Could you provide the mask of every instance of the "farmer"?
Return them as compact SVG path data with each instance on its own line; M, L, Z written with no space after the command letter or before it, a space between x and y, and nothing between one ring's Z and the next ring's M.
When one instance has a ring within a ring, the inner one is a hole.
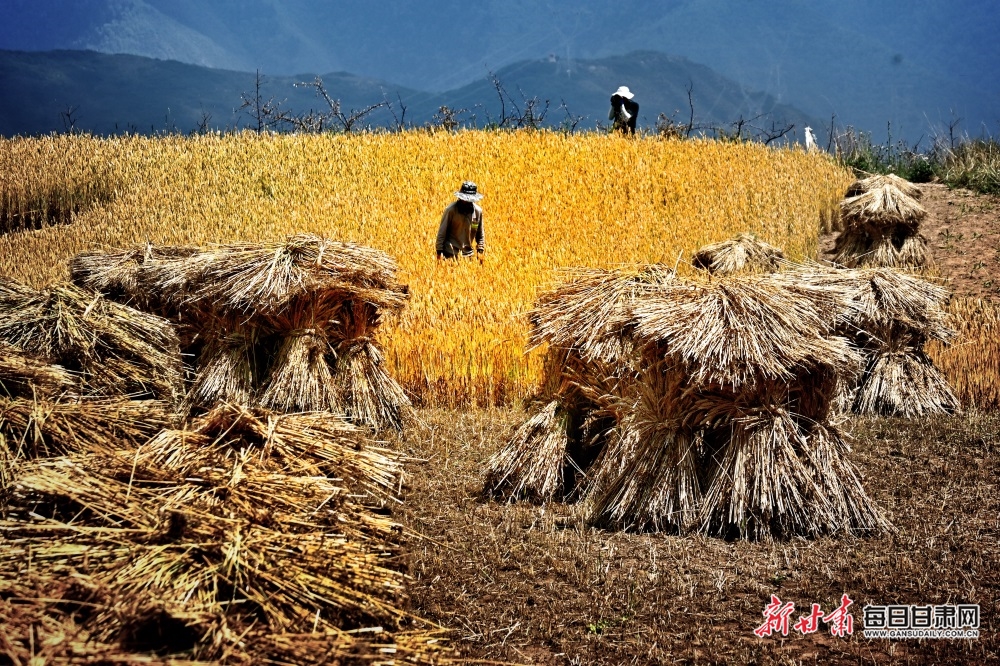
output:
M634 95L627 86L621 86L611 97L611 107L608 118L613 122L612 129L628 134L635 134L639 105L633 99Z
M436 238L436 252L439 260L473 256L473 242L480 262L482 262L485 252L485 240L482 208L475 203L484 196L478 192L475 182L467 181L462 183L460 190L455 193L456 200L445 209Z

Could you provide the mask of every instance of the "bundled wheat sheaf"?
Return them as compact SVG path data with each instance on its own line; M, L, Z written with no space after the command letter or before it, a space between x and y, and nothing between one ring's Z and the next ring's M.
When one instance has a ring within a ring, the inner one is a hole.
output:
M924 355L900 364L882 342L890 328L910 330L909 345L919 349L927 338L948 341L939 287L888 269L848 271L784 263L780 272L762 274L751 266L739 273L690 280L658 265L636 270L578 271L540 297L530 315L533 344L550 346L543 406L488 463L486 491L502 498L541 501L579 496L590 502L592 523L610 528L704 533L749 538L775 536L878 532L892 528L868 497L848 456L851 447L834 420L844 396L862 378L853 405L864 410L874 401L881 412L916 414L958 408L950 389Z
M947 304L951 292L945 287L904 272L885 268L835 271L808 269L797 271L802 280L827 289L848 289L852 295L847 307L837 318L836 333L847 338L861 355L864 366L855 383L842 384L839 401L855 413L907 417L960 412L960 403L944 374L932 361L927 352L932 342L946 347L954 340L955 331L948 315Z
M835 263L852 268L875 267L895 267L921 269L928 265L927 241L919 232L919 225L926 215L926 211L917 200L920 196L919 187L893 175L874 176L856 181L848 188L846 198L840 203L840 220L842 228L835 245Z
M35 357L62 375L57 381L53 375L48 379L67 391L82 395L150 397L172 401L179 401L183 376L178 337L168 321L106 299L97 292L64 284L37 291L0 276L0 342Z
M700 248L693 256L692 263L695 267L707 270L712 273L725 274L750 271L763 272L773 272L779 269L780 264L784 258L782 250L759 239L752 234L743 233L729 239Z
M327 411L343 413L377 430L400 427L410 411L410 401L385 368L382 353L372 340L385 315L401 311L407 301L407 289L396 281L396 263L384 253L355 244L334 242L315 235L295 235L279 243L218 245L205 248L142 246L118 252L78 254L70 264L74 281L181 323L189 347L199 344L198 369L186 401L187 411L209 409L216 404L260 405L281 412Z

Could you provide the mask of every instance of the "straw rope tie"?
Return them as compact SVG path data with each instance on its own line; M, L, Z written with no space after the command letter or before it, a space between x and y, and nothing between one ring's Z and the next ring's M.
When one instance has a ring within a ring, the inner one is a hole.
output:
M287 333L287 337L292 338L296 337L311 336L319 336L323 333L321 329L313 328L302 328L293 330Z

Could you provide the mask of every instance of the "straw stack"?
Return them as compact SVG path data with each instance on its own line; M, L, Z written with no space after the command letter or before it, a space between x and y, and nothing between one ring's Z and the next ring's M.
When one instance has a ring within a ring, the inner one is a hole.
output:
M37 396L56 396L72 392L78 388L78 379L61 366L47 363L22 349L0 341L0 397L12 397L31 398Z
M149 397L175 402L180 398L183 377L178 338L169 323L160 318L111 301L97 293L69 284L55 286L39 291L0 277L0 341L50 366L60 365L56 372L71 372L62 378L76 377L79 381L74 388L78 395Z
M395 261L380 251L348 243L339 243L312 235L296 235L280 243L219 245L201 249L143 246L113 253L77 255L70 267L75 281L163 315L181 326L187 352L198 354L198 370L185 404L189 411L205 411L220 403L265 407L281 412L328 411L342 413L377 430L400 427L412 408L404 392L386 371L374 335L386 314L397 313L405 306L408 290L397 282Z
M616 421L615 387L630 374L635 352L632 342L613 327L616 315L645 283L673 280L673 271L656 264L634 272L597 269L579 269L564 273L566 282L541 294L528 316L532 326L528 349L549 345L545 369L545 387L532 415L505 446L487 464L486 491L495 497L543 502L555 497L566 498L585 489L583 471L606 447L606 441Z
M905 195L914 199L920 199L922 196L922 191L919 186L909 181L894 174L876 174L868 177L856 180L849 185L845 194L845 198L851 198L865 193L874 189L882 187L886 185L890 185L902 191Z
M925 268L928 262L927 241L919 232L919 225L927 213L918 201L920 188L895 176L874 176L853 183L840 207L840 217L843 229L835 243L835 263L850 268L889 267Z
M378 663L379 655L404 655L411 663L444 663L450 657L435 626L396 632L416 620L404 611L403 575L398 569L400 528L385 516L382 507L395 503L402 468L396 454L372 445L356 427L331 414L284 415L220 406L180 430L165 430L144 444L108 449L89 447L73 454L18 462L0 524L0 623L4 629L0 652L14 663L230 663Z
M703 533L742 538L875 532L891 528L867 496L847 455L850 447L830 419L840 383L852 380L860 367L860 356L834 329L838 313L846 310L851 296L844 289L798 282L776 274L683 279L658 266L636 272L610 271L581 273L542 296L531 314L534 344L548 343L553 357L545 392L548 402L491 461L487 475L486 492L510 499L525 497L542 502L559 496L559 481L570 467L579 471L581 495L591 502L591 522L609 528ZM585 407L578 422L603 421L601 435L585 443L559 414L571 412L568 406Z
M791 267L786 277L788 282L820 291L835 291L847 297L837 316L835 325L839 334L848 338L863 357L864 368L856 384L847 387L846 402L854 413L905 417L957 413L960 409L960 403L942 373L933 363L925 351L926 345L933 340L946 344L954 338L954 332L948 325L946 307L950 294L946 288L910 274L891 269L840 270L832 271L815 267Z
M697 250L691 262L694 266L714 274L729 274L741 272L750 272L769 273L777 271L784 257L782 250L759 239L754 234L742 233L733 238L705 246Z

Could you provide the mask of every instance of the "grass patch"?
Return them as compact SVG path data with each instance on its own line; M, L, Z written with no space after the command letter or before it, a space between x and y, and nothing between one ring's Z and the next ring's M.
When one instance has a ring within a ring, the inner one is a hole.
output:
M1000 193L1000 143L992 137L957 141L936 139L928 151L921 152L917 146L910 147L903 142L879 144L873 142L870 134L848 128L834 138L832 149L839 162L859 175L892 173L915 183L923 183L937 180L953 187L965 188L976 192L995 194Z

